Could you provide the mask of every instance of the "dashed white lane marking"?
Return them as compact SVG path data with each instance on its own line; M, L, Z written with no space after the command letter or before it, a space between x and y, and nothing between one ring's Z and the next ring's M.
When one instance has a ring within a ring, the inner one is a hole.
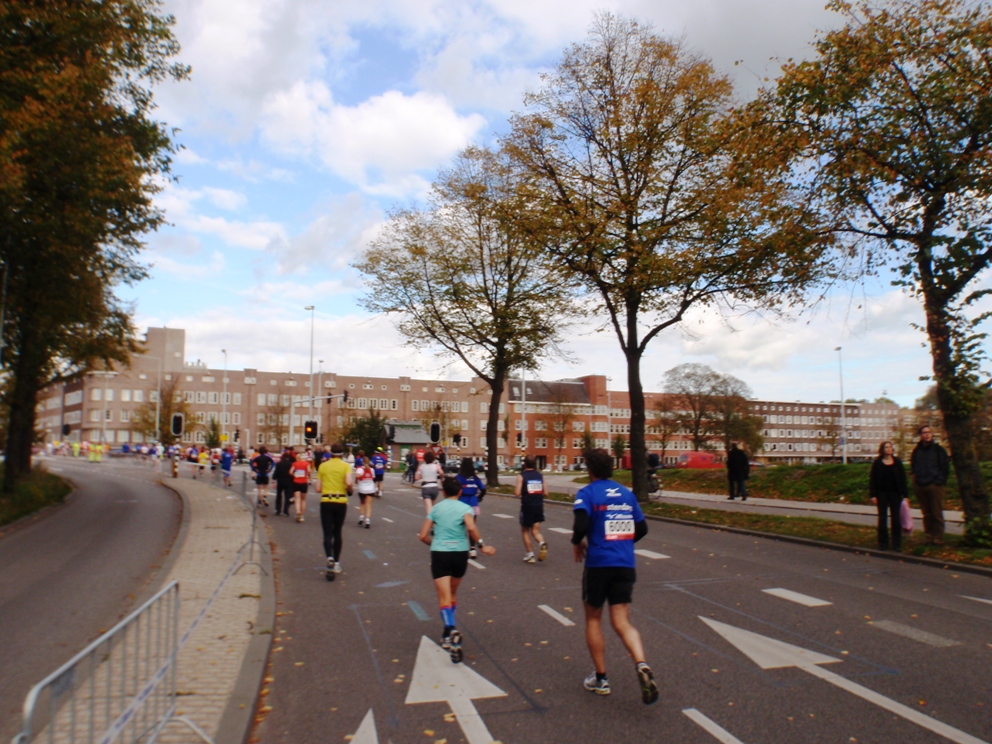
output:
M468 563L478 569L482 570L486 570L486 567L482 564L473 559L468 559Z
M670 558L670 556L652 551L644 549L635 549L635 554L639 555L646 558L655 560L666 559Z
M964 595L959 595L963 598L978 602L987 604L992 605L992 600L975 597L968 596Z
M909 626L897 622L886 620L879 620L868 623L874 627L939 648L944 648L962 645L961 642L946 638Z
M552 527L549 531L565 534L571 535L573 531L569 529L558 527Z
M497 518L508 519L513 519L513 516L511 515L499 513L493 513L492 516Z
M543 604L538 606L538 608L559 622L566 627L575 625L575 623L567 617L558 612L549 606Z
M384 521L391 523L394 523L394 520L384 517L380 518Z
M823 600L796 592L782 588L771 588L762 590L765 593L796 603L809 607L830 606L831 602Z
M723 744L744 744L741 741L710 719L696 709L690 708L681 712Z

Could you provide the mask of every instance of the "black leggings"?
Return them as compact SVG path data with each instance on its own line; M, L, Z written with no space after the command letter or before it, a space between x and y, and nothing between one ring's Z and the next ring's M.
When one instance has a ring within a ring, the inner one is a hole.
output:
M277 492L275 506L277 514L281 513L288 514L289 508L293 501L293 487L291 483L286 485L277 484Z
M881 493L877 494L878 525L877 532L878 536L879 548L883 550L890 549L890 536L888 526L891 522L891 547L895 550L901 550L902 535L900 510L902 498L900 494Z
M347 503L320 502L320 513L324 544L325 555L329 558L333 558L336 563L339 559L342 547L342 529L347 513Z

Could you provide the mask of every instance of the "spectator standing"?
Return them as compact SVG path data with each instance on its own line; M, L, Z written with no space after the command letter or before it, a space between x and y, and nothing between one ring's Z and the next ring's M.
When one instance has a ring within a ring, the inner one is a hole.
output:
M729 488L729 500L733 500L739 495L743 501L747 501L746 481L749 477L750 463L746 452L738 448L737 443L731 443L726 462Z
M911 455L911 473L916 497L923 515L923 525L927 544L943 545L944 533L943 501L949 472L949 456L942 446L933 441L933 433L930 426L925 425L919 428L920 439Z
M894 449L891 442L886 441L880 445L877 458L872 465L869 480L869 493L872 503L878 507L878 541L880 550L888 550L890 546L890 536L888 525L891 520L891 548L896 551L901 551L901 530L900 509L902 500L908 496L907 480L903 464L898 457L894 457Z

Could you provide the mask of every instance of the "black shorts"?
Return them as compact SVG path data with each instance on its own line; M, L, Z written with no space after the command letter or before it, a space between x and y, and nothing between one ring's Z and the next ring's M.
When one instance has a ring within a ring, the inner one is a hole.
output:
M432 577L436 579L448 576L459 579L463 578L466 572L468 563L468 551L435 551L431 550L431 567Z
M256 476L256 481L257 485L269 485L269 475L262 475L260 474Z
M291 490L295 493L299 493L306 494L308 491L309 483L298 483L294 482Z
M384 473L382 474L375 474L374 477L374 482L382 482L384 478Z
M628 604L632 603L632 594L634 585L636 581L636 569L632 568L608 567L586 567L583 572L582 591L582 597L584 602L597 609L602 607L607 600L611 605Z
M522 502L519 518L522 527L529 528L538 523L544 522L545 518L543 508L543 500L538 503L532 503Z

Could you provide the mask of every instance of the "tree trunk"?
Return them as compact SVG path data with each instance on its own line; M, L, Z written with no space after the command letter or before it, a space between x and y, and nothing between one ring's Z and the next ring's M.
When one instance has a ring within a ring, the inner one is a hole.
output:
M950 326L944 305L931 301L931 293L925 291L925 305L927 320L927 331L931 348L938 403L943 416L944 428L948 436L952 462L958 481L958 486L966 523L974 519L987 519L989 515L989 499L981 473L975 441L975 420L979 408L968 404L973 399L977 399L978 395L969 379L955 373Z
M627 364L629 399L631 412L629 445L631 456L631 471L633 491L639 501L646 501L648 497L648 484L645 433L646 418L644 393L640 375L641 354L636 344L630 344L627 356Z
M487 447L487 467L486 474L487 486L494 487L499 485L498 444L498 435L499 407L504 389L506 370L498 368L489 384L492 392L488 412L486 435Z
M32 363L34 352L33 344L34 333L20 334L20 342L15 363L13 367L13 378L8 398L9 412L3 490L9 493L20 479L31 472L32 447L35 433L37 395L40 388L40 372L36 364Z

